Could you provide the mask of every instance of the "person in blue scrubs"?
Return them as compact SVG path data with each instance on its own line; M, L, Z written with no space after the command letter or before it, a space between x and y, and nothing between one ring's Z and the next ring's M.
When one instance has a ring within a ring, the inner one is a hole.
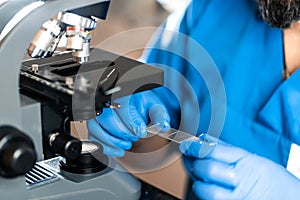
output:
M298 54L300 47L300 2L296 0L228 0L223 2L216 0L193 0L184 11L179 11L172 14L157 32L143 58L148 63L165 69L165 86L152 90L126 97L119 100L123 107L118 110L105 109L101 116L88 122L90 138L102 143L105 153L112 156L124 156L124 151L131 148L133 142L147 135L147 124L158 124L162 131L168 131L170 127L177 128L195 134L205 133L221 139L210 151L203 154L205 144L194 141L185 141L179 146L184 156L185 164L194 182L193 189L197 197L205 199L268 199L297 198L300 194L300 181L295 177L300 177L299 165L300 149L300 73L297 69L300 65L300 58ZM204 51L199 49L195 43L203 47Z

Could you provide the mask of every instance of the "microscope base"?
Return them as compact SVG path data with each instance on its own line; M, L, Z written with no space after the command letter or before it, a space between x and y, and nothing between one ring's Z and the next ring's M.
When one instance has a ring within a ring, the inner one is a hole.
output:
M43 161L37 163L33 170L26 175L26 182L29 193L29 199L33 200L36 199L44 199L51 200L49 199L62 200L102 199L117 200L130 200L139 199L141 194L141 183L131 175L114 160L110 158L109 163L110 161L109 167L100 172L92 174L85 175L73 174L62 171L59 166L59 161L63 159L60 157L55 157L55 158ZM33 177L44 177L39 180L33 181Z

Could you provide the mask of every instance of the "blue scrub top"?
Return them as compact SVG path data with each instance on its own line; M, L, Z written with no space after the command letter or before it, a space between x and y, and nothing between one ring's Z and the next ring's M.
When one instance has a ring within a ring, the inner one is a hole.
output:
M214 0L194 0L182 14L179 12L168 19L162 26L167 27L177 14L177 26L173 30L185 34L202 46L214 61L222 77L226 94L226 100L220 100L220 104L226 104L226 116L220 139L243 148L249 151L268 158L286 167L291 143L300 144L300 73L298 69L289 79L283 81L282 76L284 64L282 30L270 27L260 17L254 0L228 0L224 1ZM181 95L179 101L185 100L187 105L189 96L181 90L181 83L170 72L169 66L184 76L192 86L198 101L200 121L197 133L207 132L210 121L215 119L210 119L212 114L211 95L207 88L206 81L189 62L189 58L200 56L201 54L193 49L184 39L176 36L166 36L166 32L160 30L151 44L155 47L146 53L148 63L156 65L165 69L166 85L172 85ZM178 103L174 99L174 95L165 88L159 88L154 90L168 106L172 117L171 126L179 127L179 121L188 125L194 123L189 117L194 111L193 106L184 106L178 107ZM184 58L173 53L179 49L185 53ZM214 87L218 88L219 84L216 80ZM211 82L214 82L214 76L210 76ZM166 47L169 51L164 50Z

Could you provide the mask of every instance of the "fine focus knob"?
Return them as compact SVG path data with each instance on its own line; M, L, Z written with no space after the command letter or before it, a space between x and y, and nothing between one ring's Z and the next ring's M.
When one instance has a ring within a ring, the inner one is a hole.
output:
M102 170L107 169L106 168L108 164L108 158L107 156L103 154L103 150L102 146L95 142L91 141L82 141L82 150L80 156L75 160L65 159L65 161L61 161L60 164L61 169L64 171L75 174L90 174L102 171Z
M29 137L19 130L13 127L9 126L1 126L0 129L0 175L4 177L14 177L26 174L34 165L36 160L36 156L33 143Z
M49 142L53 152L58 154L66 158L67 159L73 160L77 159L80 155L82 147L81 141L74 137L69 134L58 133L54 133L49 136Z

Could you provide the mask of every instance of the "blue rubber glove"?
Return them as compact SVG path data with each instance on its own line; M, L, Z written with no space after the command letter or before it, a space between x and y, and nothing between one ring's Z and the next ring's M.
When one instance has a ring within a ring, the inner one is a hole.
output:
M151 91L146 91L144 92L138 93L131 96L121 98L113 102L119 103L121 107L117 109L104 109L102 114L94 119L92 119L87 122L87 126L89 130L89 139L101 143L103 147L104 154L116 157L124 156L125 150L129 150L132 146L132 142L136 142L140 138L147 136L147 124L157 124L161 131L168 131L170 128L170 117L166 108L164 105L155 93Z
M185 155L184 159L187 170L190 171L193 181L193 190L196 196L201 199L270 199L298 199L300 196L300 181L292 175L283 167L267 159L250 153L240 148L238 148L222 142L216 145L207 156L203 157L202 149L204 144L200 144L199 142L185 141L180 146L180 150Z

